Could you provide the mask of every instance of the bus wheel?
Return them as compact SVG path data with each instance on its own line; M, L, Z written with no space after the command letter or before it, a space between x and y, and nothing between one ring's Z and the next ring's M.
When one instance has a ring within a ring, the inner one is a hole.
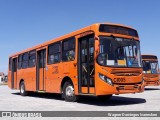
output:
M27 95L27 91L25 89L25 85L23 80L20 84L20 93L22 96L26 96Z
M65 82L65 83L63 87L63 96L65 100L69 102L73 102L77 100L77 97L74 92L74 87L71 82Z
M111 99L112 95L113 94L109 95L106 95L98 96L98 100L99 99L102 101L107 101Z

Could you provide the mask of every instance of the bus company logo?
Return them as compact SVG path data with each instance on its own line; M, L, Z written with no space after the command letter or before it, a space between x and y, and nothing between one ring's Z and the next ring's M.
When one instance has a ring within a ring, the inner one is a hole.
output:
M11 114L11 112L2 112L2 117L12 117Z

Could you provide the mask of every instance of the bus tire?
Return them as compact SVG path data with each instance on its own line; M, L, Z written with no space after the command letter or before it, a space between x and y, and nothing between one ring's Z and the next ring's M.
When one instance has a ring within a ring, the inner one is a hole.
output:
M25 84L23 80L20 84L20 95L25 96L28 94L28 93L25 88Z
M111 99L112 95L113 94L109 95L106 95L98 96L98 99L102 101L109 101Z
M74 92L74 87L72 83L68 81L64 83L63 88L63 96L65 100L66 101L71 102L75 102L77 99L77 97Z

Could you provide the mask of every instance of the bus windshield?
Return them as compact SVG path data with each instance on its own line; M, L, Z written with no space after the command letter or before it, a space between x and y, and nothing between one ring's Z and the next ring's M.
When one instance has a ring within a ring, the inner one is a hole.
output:
M112 37L100 36L100 54L98 56L98 60L97 60L99 64L104 66L121 67L140 67L142 66L140 54L140 46L139 41L131 39L121 38Z
M158 73L159 67L158 66L158 62L156 61L143 61L143 73L150 73L155 74L153 73Z

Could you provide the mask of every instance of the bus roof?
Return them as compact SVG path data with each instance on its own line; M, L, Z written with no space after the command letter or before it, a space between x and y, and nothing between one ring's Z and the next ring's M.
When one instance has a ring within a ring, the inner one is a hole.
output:
M92 31L97 30L98 30L98 29L101 24L110 25L119 26L129 28L135 30L135 29L129 26L128 26L121 24L112 23L108 22L103 22L105 23L96 23L86 27L80 29L70 33L64 35L50 40L38 45L32 47L21 51L11 55L8 57L13 57L19 55L19 54L27 52L33 50L43 47L54 42L56 42L70 37L81 34L82 33L87 31L91 31L92 29Z

